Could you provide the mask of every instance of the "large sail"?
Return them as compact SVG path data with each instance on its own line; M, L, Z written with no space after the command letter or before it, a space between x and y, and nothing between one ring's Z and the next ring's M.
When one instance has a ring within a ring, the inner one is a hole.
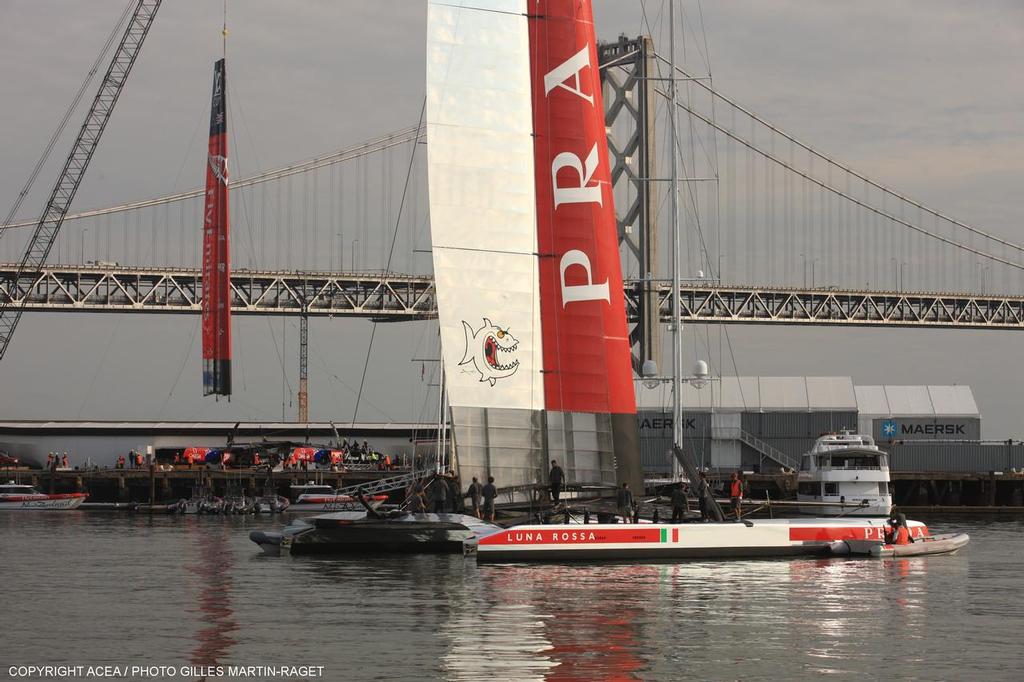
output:
M225 59L215 62L211 111L211 120L209 137L203 234L203 294L202 303L203 381L204 395L231 395L230 274L228 204L228 186Z
M639 462L635 396L609 162L601 84L590 0L529 0L535 160L546 410L551 414L596 414L595 427L598 433L610 428L619 480L628 482L642 493L642 473Z
M572 480L591 483L641 482L636 447L635 406L595 43L589 2L576 0L430 0L428 11L427 74L428 167L434 272L456 460L463 477L494 475L500 487L543 482L549 459L559 460Z

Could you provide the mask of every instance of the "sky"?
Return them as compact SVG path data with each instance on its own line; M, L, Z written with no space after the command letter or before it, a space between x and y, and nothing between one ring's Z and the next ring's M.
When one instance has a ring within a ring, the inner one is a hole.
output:
M964 3L953 0L839 3L725 0L701 3L682 2L690 28L682 41L689 69L713 74L716 87L796 136L931 207L1016 241L1024 240L1024 97L1019 65L1024 62L1024 5L1017 2ZM229 2L230 88L250 139L235 159L246 170L268 169L340 148L416 123L424 93L425 3L420 0L238 1ZM0 368L0 419L276 419L294 416L297 366L295 320L236 318L236 394L230 402L201 397L198 343L194 342L195 317L122 314L27 314ZM204 121L213 61L221 55L221 2L213 0L165 1L78 196L75 209L91 208L193 188L202 182L203 150L191 143ZM970 384L981 409L984 438L1024 437L1018 416L1024 397L1019 331L902 330L748 326L729 329L738 372L750 375L849 375L859 384ZM0 78L6 98L0 125L0 208L5 214L125 3L121 0L0 0ZM435 324L405 323L379 329L370 356L358 416L362 422L434 418L433 366L410 360L437 354ZM351 420L372 330L367 321L313 319L311 323L311 419ZM665 1L594 0L600 38L643 32L643 10L656 28ZM20 214L37 214L70 141L65 139ZM686 353L697 360L701 346L690 336ZM289 375L282 402L282 361Z

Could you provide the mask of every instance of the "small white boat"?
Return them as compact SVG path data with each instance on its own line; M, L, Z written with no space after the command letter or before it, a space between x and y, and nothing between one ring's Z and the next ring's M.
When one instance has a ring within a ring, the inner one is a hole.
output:
M853 540L847 540L834 543L830 548L833 554L841 555L868 556L879 558L904 557L951 553L957 551L969 542L969 535L965 533L949 533L914 539L910 544L888 544L883 541Z
M887 515L892 505L891 487L887 454L877 447L870 436L845 432L819 437L810 452L804 454L798 476L797 501L815 504L800 507L801 513L819 516L869 516L874 517Z
M85 493L46 494L40 492L28 485L16 484L13 480L4 485L0 485L0 510L69 510L74 509L81 505L89 495Z
M340 494L329 485L307 483L299 485L292 485L291 489L297 496L291 511L296 512L321 511L337 511L349 509L360 510L365 509L356 497L345 494ZM387 501L387 495L365 495L366 502L375 509Z

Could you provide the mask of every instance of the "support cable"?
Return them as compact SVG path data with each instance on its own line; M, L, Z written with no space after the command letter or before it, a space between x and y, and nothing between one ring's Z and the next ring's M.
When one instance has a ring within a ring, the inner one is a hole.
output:
M996 235L981 230L921 204L916 201L889 188L838 162L832 158L783 131L750 110L737 103L690 74L681 67L675 69L684 76L709 92L713 98L718 98L745 114L753 120L819 158L877 189L949 223L975 234L991 240L1018 251L1024 251L1024 246L1004 239ZM666 62L664 57L654 54L659 61Z
M974 248L943 236L911 223L883 210L874 207L825 182L819 180L797 169L786 162L760 149L748 141L705 117L678 101L677 106L759 155L783 167L822 189L853 203L862 208L907 228L954 247L1019 270L1024 270L1024 265ZM656 91L664 97L668 97L662 90ZM1010 246L1016 246L1007 242L1002 242Z

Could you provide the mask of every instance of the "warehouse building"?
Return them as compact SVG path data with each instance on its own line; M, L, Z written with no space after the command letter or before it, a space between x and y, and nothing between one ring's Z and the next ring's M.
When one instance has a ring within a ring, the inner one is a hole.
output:
M687 384L683 386L683 443L701 466L723 470L737 469L765 471L782 467L797 468L800 458L822 434L844 430L872 434L882 448L894 450L901 445L925 442L957 451L943 460L944 466L951 466L951 458L964 460L965 467L982 452L980 414L969 386L855 386L851 377L803 377L721 377L700 388ZM662 382L650 388L638 381L637 390L642 463L649 474L668 473L672 468L670 449L672 440L671 385ZM893 467L907 469L926 465L931 447L904 447L901 451L917 453L903 465L894 457Z

